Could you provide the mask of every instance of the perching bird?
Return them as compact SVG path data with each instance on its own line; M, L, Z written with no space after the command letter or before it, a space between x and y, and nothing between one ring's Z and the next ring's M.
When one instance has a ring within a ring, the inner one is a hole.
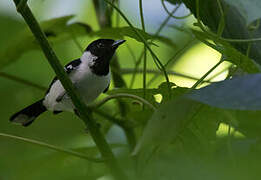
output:
M102 92L106 92L108 90L110 82L110 75L109 64L111 59L119 45L125 42L125 40L99 39L94 41L88 45L80 59L73 60L65 66L65 70L71 80L78 90L85 103L88 104L95 100ZM54 112L52 113L57 114L63 111L74 111L75 109L73 104L70 98L67 94L60 81L55 77L51 83L46 93L44 98L27 107L11 116L10 121L21 124L24 126L30 125L39 115L48 110Z

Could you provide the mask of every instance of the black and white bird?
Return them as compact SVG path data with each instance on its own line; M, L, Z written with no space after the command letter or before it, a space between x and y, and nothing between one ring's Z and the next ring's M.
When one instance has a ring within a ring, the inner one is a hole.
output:
M80 58L72 61L65 66L65 70L71 80L78 90L85 103L89 104L97 98L102 92L106 92L108 90L110 82L110 75L109 64L111 59L119 45L123 44L125 40L99 39L89 44ZM55 114L65 111L69 111L73 112L75 109L73 104L70 98L63 87L60 81L55 77L51 83L46 93L44 98L25 108L11 116L10 121L21 124L24 126L30 125L39 115L48 110L53 112Z

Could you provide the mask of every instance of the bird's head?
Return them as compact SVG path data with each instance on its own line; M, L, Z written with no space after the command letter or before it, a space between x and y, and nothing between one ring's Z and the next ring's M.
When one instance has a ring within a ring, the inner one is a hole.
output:
M89 44L85 51L88 51L93 55L99 58L106 58L111 59L115 52L118 47L125 42L125 40L121 40L103 39L99 39L94 41L90 44Z
M89 63L89 66L95 74L102 75L104 75L108 73L109 69L109 63L116 50L119 46L125 42L125 40L121 40L103 39L99 39L90 43L86 49L85 48L85 52L83 55L82 59L86 59Z

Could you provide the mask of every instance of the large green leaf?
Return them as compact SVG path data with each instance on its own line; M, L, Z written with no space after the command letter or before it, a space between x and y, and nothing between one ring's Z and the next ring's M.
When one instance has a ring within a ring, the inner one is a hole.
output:
M209 27L211 31L216 33L220 30L219 26L222 21L224 26L224 30L221 36L225 38L236 39L244 39L257 38L261 36L261 26L256 26L255 28L249 29L244 18L235 6L231 6L224 0L216 1L218 0L199 0L199 8L198 6L199 11L200 19L205 25ZM259 64L261 64L261 50L260 52L261 42L259 41L253 42L255 43L237 42L231 43L232 46L246 56L248 51L248 57L249 57ZM183 2L191 11L197 18L197 11L196 0L190 1L192 0L183 0ZM259 0L233 0L234 3L241 2L248 3L257 2L260 4ZM225 16L223 20L220 11L221 12L219 7L218 2L221 2L222 6ZM251 5L247 11L252 10ZM261 13L259 11L254 13ZM250 49L249 44L251 44ZM247 8L249 7L245 6Z
M194 91L190 94L186 96L194 100L216 107L229 109L242 110L261 110L261 74L251 74L246 76L237 77L212 84L203 88Z
M148 147L152 148L161 145L167 144L176 139L179 134L188 124L193 118L203 105L195 101L184 98L177 98L179 99L174 99L167 102L163 104L155 111L144 130L143 134L139 142L135 148L134 153L135 155L141 150Z
M261 1L259 0L224 0L224 1L233 6L236 7L236 8L241 15L242 16L243 16L247 23L248 24L249 24L258 19L261 18L261 10L260 12L261 6Z
M55 43L64 42L65 40L72 39L72 35L77 36L84 35L90 32L91 30L90 26L86 25L87 24L78 23L68 24L68 21L74 16L63 16L65 17L55 18L50 20L44 21L40 24L50 43L54 44ZM10 38L10 40L3 50L0 51L0 68L1 68L19 59L19 58L22 54L27 52L31 50L39 48L38 44L35 39L30 30L29 30L27 26L21 33L17 34L17 36Z

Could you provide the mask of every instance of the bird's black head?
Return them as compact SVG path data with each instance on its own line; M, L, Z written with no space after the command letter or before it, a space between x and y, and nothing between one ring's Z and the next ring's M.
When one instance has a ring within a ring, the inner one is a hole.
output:
M125 40L121 40L103 39L99 39L94 41L90 44L88 46L85 50L91 52L92 55L99 57L105 57L109 59L111 59L111 58L115 52L119 45L120 45L125 42Z
M109 63L116 50L119 46L125 42L125 40L121 40L103 39L98 39L89 44L85 51L90 52L93 56L97 57L95 60L94 64L91 66L90 67L95 74L100 75L107 75L109 71Z

